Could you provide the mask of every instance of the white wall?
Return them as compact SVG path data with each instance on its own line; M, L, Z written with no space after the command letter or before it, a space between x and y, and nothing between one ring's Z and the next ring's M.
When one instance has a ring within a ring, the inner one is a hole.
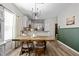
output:
M47 19L45 21L45 31L49 31L50 32L50 36L53 36L55 39L55 28L56 18L54 17L55 18Z
M62 28L68 28L75 27L79 27L79 4L73 4L75 3L71 4L67 7L66 8L66 9L62 11L63 12L59 14L61 15L58 16L58 23L61 29ZM66 18L71 16L75 16L75 24L73 25L66 25Z

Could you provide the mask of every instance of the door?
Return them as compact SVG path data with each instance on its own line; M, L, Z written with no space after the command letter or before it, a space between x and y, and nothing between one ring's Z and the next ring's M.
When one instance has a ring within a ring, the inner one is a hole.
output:
M57 37L58 31L58 24L56 22L55 27L55 37Z

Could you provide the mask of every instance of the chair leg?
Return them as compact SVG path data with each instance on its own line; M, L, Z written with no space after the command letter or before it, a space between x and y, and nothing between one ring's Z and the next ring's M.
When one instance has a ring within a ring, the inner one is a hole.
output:
M29 53L29 57L30 55L30 49L28 53Z
M29 55L28 56L30 56L30 53L28 52ZM27 55L27 51L25 52L26 54Z
M25 52L27 56L27 52L28 53L30 57L30 50L28 49L29 50Z

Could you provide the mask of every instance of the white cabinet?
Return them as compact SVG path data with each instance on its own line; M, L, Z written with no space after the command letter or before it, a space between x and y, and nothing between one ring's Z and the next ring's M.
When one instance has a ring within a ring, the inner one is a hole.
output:
M22 20L22 27L27 27L27 24L28 26L30 19L29 21L27 16L24 16Z
M55 23L56 23L55 19L46 19L45 22L45 31L49 31L50 32L50 36L55 37Z

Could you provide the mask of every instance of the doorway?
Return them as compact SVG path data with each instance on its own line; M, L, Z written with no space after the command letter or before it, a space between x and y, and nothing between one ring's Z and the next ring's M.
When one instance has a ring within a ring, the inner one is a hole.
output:
M55 37L57 37L58 31L58 24L56 22L55 27Z

